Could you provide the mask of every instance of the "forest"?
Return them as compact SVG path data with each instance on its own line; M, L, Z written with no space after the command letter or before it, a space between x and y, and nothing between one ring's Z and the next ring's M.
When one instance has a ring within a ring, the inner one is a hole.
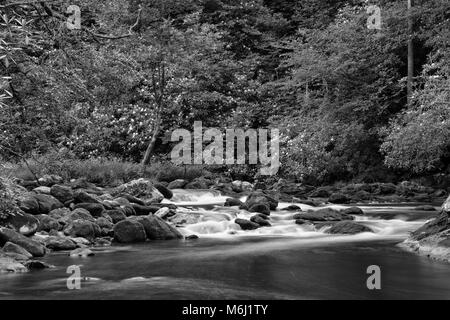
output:
M71 178L107 167L110 175L142 175L141 168L166 174L170 170L185 170L170 163L170 152L174 145L170 138L173 130L181 128L192 130L194 121L202 121L204 128L276 128L280 130L280 169L276 176L310 184L330 184L338 181L393 182L421 178L437 183L448 182L450 152L450 2L446 0L416 0L408 10L407 1L327 0L108 0L104 1L82 0L2 1L0 5L1 16L0 71L0 159L4 172L20 166L23 176L34 177L47 173L56 173ZM258 165L224 165L206 169L226 173L234 179L252 181L257 177ZM368 5L380 7L380 28L368 28ZM409 58L412 77L408 78L408 44L413 54ZM72 22L78 16L80 25Z

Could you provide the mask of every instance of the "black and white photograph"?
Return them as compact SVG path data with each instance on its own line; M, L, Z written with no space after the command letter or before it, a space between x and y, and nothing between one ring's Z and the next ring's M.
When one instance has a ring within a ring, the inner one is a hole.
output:
M298 300L450 300L450 0L0 0L0 300L8 304L16 300L138 300L179 319L221 318L230 319L281 317L275 303L284 302L301 310Z

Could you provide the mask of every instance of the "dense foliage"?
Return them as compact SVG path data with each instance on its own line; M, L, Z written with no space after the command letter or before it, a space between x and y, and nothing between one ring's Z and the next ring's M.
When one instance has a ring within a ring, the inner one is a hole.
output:
M413 11L416 79L412 103L407 106L406 91L408 23L406 1L324 0L168 0L112 0L104 1L82 0L33 1L28 5L12 5L18 1L8 0L1 4L0 49L0 145L2 157L9 160L69 153L75 158L112 157L139 162L151 141L155 137L154 160L167 158L172 146L170 136L174 128L192 129L193 121L203 121L203 127L279 128L282 134L280 175L316 183L348 179L391 180L402 175L448 172L450 156L450 2L446 0L417 0ZM365 8L371 3L381 6L382 30L369 30L366 25L368 15ZM72 3L81 7L81 30L71 30L66 27L66 9Z

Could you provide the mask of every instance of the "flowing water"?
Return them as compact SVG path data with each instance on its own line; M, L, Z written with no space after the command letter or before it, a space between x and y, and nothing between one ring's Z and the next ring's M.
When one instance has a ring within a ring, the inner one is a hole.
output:
M222 207L226 198L215 191L177 190L172 201L178 205L182 213L176 223L185 225L179 229L186 235L197 234L201 239L189 241L156 241L130 246L118 245L108 248L95 249L96 256L88 258L73 258L64 253L53 254L42 259L55 266L51 269L23 274L0 274L0 299L30 298L35 299L450 299L450 265L406 252L395 245L407 238L409 232L416 229L434 214L413 210L412 206L400 205L372 205L360 206L367 215L355 217L355 221L370 227L374 232L355 235L330 235L309 226L296 225L292 217L294 212L280 210L291 203L280 203L277 211L271 212L271 226L251 231L243 231L233 222L235 218L249 219L251 214L235 207ZM80 290L68 290L67 285L67 266L80 265L82 281ZM368 290L366 283L369 275L365 272L370 264L381 267L381 290ZM316 209L302 204L297 204L304 210Z

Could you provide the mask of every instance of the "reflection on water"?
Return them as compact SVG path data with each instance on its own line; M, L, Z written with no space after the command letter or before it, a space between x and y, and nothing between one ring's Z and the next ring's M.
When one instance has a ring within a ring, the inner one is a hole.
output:
M185 212L193 215L193 223L184 227L182 231L187 234L198 233L201 239L193 241L155 241L137 245L95 249L96 256L89 258L72 258L63 253L47 256L44 260L56 267L52 269L20 275L0 275L0 299L26 298L41 299L253 299L406 299L437 298L450 299L450 269L448 264L429 260L403 251L395 246L429 217L431 213L413 212L409 207L362 207L368 214L356 220L370 227L376 232L349 236L337 236L296 225L292 219L293 213L279 210L270 214L273 227L244 232L232 222L236 217L249 218L250 214L236 208L224 208L219 205L209 211L194 205L191 210L186 206ZM176 194L175 200L193 205L225 201L218 193L192 193L184 191ZM66 267L75 264L81 266L82 277L87 277L80 290L68 290L66 286ZM369 265L379 265L381 269L382 289L378 291L369 291L366 286L367 275L366 270ZM301 204L303 210L311 208Z

